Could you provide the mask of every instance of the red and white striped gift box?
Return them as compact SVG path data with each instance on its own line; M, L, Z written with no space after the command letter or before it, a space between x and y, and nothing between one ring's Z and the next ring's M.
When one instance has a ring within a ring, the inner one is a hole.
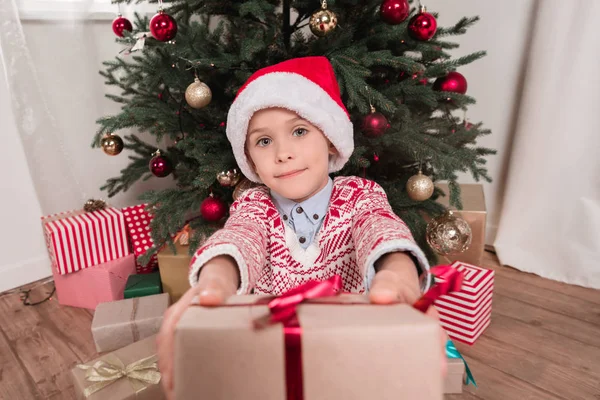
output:
M153 240L151 236L150 223L154 217L145 209L146 204L139 205L122 208L122 211L125 217L125 221L134 253L136 257L136 269L138 274L154 272L158 268L157 255L154 254L147 265L141 265L138 259L141 256L153 245Z
M451 338L472 345L490 323L492 303L494 276L494 271L457 261L450 265L465 274L461 290L440 297L434 304L440 315L441 324Z
M130 250L127 241L124 216L120 210L115 208L108 208L88 213L83 210L75 210L42 217L42 222L48 250L53 264L61 275L67 274L124 257L130 254Z

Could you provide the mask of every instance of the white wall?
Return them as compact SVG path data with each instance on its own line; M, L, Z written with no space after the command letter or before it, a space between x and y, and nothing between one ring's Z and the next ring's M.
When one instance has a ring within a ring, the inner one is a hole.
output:
M100 116L118 112L118 105L103 97L107 89L98 73L102 61L113 58L122 48L114 42L110 18L103 20L72 22L24 20L23 24L26 37L33 59L37 66L43 93L56 120L84 198L107 198L99 189L108 177L116 176L127 163L127 155L123 153L116 157L108 157L98 149L91 149L89 145L97 127L94 121ZM493 183L485 185L486 201L489 213L487 242L492 244L499 216L503 174L511 133L529 23L533 10L534 0L508 0L501 2L484 2L473 0L454 2L431 0L427 3L429 10L440 12L439 25L448 26L463 16L480 15L481 21L466 34L457 39L461 47L452 54L457 56L479 50L488 50L488 57L460 69L468 81L468 93L476 98L478 103L469 110L468 118L472 121L482 121L494 132L479 144L497 149L499 154L489 159L489 173L494 179ZM10 234L4 229L3 236L9 237L10 241L2 240L3 256L0 260L0 290L40 278L40 271L49 271L46 258L42 261L45 250L38 221L42 211L35 198L21 149L4 155L15 159L17 174L3 183L8 184L12 193L21 192L20 201L16 195L3 199L2 216L12 228ZM136 184L130 191L118 195L109 201L116 207L138 203L137 196L145 190L173 184L169 179L153 178L146 182ZM60 210L43 210L49 213L80 207L74 199L66 199ZM2 97L2 116L6 115L9 99ZM29 259L39 263L37 269L26 265ZM21 237L37 244L20 245ZM461 182L472 182L469 175L462 175ZM7 122L3 117L1 129L6 129ZM0 90L0 96L6 96L6 90ZM21 148L16 141L11 147ZM8 129L13 129L8 121Z

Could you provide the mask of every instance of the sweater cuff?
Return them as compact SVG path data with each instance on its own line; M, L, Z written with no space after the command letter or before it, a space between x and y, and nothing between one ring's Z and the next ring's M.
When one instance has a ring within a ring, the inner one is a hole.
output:
M231 256L235 261L239 270L240 282L240 286L235 294L248 294L250 287L247 265L242 255L237 246L227 243L212 246L208 249L201 252L194 260L190 267L189 280L191 287L193 287L197 285L201 268L212 259L218 256L225 255Z

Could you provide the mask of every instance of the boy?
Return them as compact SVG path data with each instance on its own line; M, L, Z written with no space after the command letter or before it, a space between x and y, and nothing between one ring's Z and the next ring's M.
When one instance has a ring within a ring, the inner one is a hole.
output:
M253 74L240 90L228 113L227 134L239 167L247 178L264 185L247 191L232 205L230 216L224 228L211 236L195 254L190 264L190 281L192 288L167 313L158 339L160 368L163 375L163 384L168 393L172 393L172 367L173 333L176 323L195 296L201 305L219 305L235 293L281 294L310 280L322 280L338 273L343 279L343 291L358 293L368 292L371 302L379 304L398 302L413 304L428 286L429 265L424 254L414 241L406 224L394 214L381 187L374 182L356 177L338 177L333 181L328 174L341 170L353 151L353 127L341 97L332 66L325 57L306 57L286 61L260 70ZM434 308L427 313L437 319ZM442 348L446 337L441 330Z

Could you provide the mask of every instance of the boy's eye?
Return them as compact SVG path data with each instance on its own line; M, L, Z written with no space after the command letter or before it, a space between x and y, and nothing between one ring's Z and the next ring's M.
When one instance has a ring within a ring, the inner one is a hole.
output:
M309 132L306 129L302 128L298 128L293 132L294 136L303 136Z
M262 138L257 141L257 145L263 147L269 145L271 143L271 139L267 138Z

